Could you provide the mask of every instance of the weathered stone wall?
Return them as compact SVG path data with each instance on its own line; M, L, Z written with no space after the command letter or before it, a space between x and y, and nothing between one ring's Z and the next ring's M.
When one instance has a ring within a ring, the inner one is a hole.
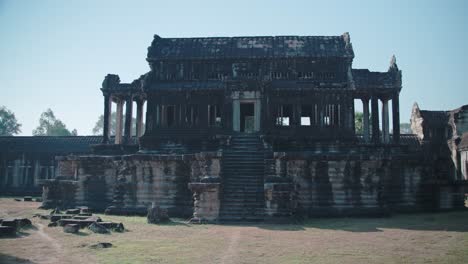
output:
M207 176L220 177L220 153L203 153L195 155L171 155L139 154L123 156L71 156L59 158L60 173L67 173L59 176L63 179L74 182L77 186L74 197L74 204L88 206L96 210L103 210L112 205L115 212L124 213L144 213L153 202L162 208L168 210L170 215L188 216L192 215L192 195L188 187L188 183ZM47 184L44 188L50 188Z
M28 153L2 154L0 152L0 193L12 195L35 195L40 194L41 190L40 185L43 180L55 178L56 172L56 163L53 155L31 155Z
M431 166L418 157L392 155L387 157L376 155L342 155L330 153L326 155L303 155L283 153L274 153L276 176L292 182L293 190L291 198L294 205L291 209L292 213L299 215L318 216L343 215L359 215L386 214L393 211L406 211L448 209L457 207L461 191L450 188L448 183L434 182L435 178Z

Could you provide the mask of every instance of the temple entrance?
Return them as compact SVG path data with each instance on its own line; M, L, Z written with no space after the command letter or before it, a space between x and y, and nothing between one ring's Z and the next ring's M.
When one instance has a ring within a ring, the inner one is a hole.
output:
M241 103L240 106L240 132L251 133L255 131L255 113L254 108L255 110L255 104L253 103Z
M249 92L233 92L232 96L233 100L232 104L233 108L232 112L233 114L232 119L233 123L232 126L234 132L251 133L259 132L261 127L261 96L260 92L247 91Z

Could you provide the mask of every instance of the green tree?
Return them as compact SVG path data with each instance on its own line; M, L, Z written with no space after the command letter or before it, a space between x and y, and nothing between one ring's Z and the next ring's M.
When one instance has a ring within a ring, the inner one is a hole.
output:
M356 112L355 115L355 133L358 134L363 134L363 113L361 112Z
M95 135L101 135L103 132L104 115L100 115L97 122L91 132ZM111 115L110 122L111 120L110 131L110 135L115 135L116 127L116 112L112 112ZM136 136L136 118L132 118L132 136ZM123 119L121 120L125 120L125 115L123 115ZM122 123L123 127L125 122ZM143 131L144 129L144 123L143 125Z
M75 128L71 133L67 128L65 124L61 120L57 119L51 109L47 109L46 111L42 113L39 122L39 126L32 132L34 136L75 136L78 134Z
M411 134L412 132L410 123L401 123L400 126L400 133L403 134Z
M4 106L0 106L0 136L10 136L15 135L21 132L21 124L18 123L16 118L13 112L12 112L5 107Z

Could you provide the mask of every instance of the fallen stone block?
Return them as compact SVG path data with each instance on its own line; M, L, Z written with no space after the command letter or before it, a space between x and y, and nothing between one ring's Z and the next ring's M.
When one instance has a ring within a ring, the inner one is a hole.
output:
M123 226L123 224L122 223L108 222L99 222L99 224L109 229L111 229L118 228L119 224Z
M157 224L167 222L169 221L169 218L168 213L166 209L162 209L158 206L154 206L154 205L148 209L147 222L153 224Z
M4 226L11 227L15 229L16 231L18 228L18 221L17 223L16 219L9 218L7 219L3 219L2 224L0 225Z
M88 217L84 220L96 222L102 222L102 219L99 217L95 215L92 216Z
M31 201L34 199L30 196L25 196L24 198L23 196L23 201Z
M94 249L109 248L113 246L111 243L105 242L99 242L101 243L94 244L89 246L89 247Z
M87 207L85 206L81 206L76 208L80 209L80 214L91 214L91 210Z
M89 218L89 216L86 216L76 215L72 217L72 219L85 220Z
M99 223L95 222L88 226L88 230L89 229L95 233L105 234L109 233L109 229L108 229Z
M50 216L50 221L55 222L59 220L65 219L69 219L73 218L74 215L57 214L55 214Z
M20 218L18 219L14 219L17 221L17 225L19 228L23 228L30 227L32 226L32 222L29 219L25 218Z
M65 212L65 214L69 214L76 215L80 213L80 209L76 208L74 209L67 209Z
M88 226L93 223L95 222L93 221L84 220L72 219L60 219L62 220L58 220L57 222L59 226L64 226L70 224L75 224L79 226L81 227L79 228L84 228Z
M15 236L16 234L16 229L15 227L7 226L0 226L0 237L4 237Z
M81 216L92 216L92 213L86 213L80 212L81 213L77 215Z
M63 227L63 231L67 233L77 233L79 231L80 227L79 225L75 224L68 224Z
M117 232L124 232L125 230L124 225L122 223L119 223L111 229L114 231Z

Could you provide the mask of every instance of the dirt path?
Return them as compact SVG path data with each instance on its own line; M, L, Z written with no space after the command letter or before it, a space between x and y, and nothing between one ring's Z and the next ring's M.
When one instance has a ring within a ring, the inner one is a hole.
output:
M221 261L222 264L234 263L238 263L239 259L238 260L239 250L239 245L241 237L241 229L237 228L232 234L230 238L229 244L227 249L223 254Z

